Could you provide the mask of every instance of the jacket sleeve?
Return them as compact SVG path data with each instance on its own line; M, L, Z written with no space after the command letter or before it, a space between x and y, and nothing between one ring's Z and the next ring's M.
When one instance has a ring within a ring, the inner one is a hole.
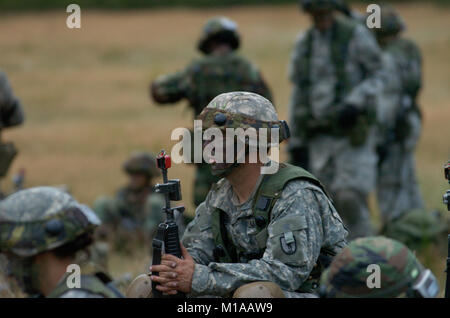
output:
M272 211L273 217L268 227L267 247L261 259L252 260L248 263L222 263L210 262L209 264L201 263L196 264L193 279L191 296L209 295L222 296L227 296L244 284L257 281L271 281L279 285L283 290L296 291L308 277L317 260L322 246L330 245L334 248L338 246L344 246L346 232L339 217L329 201L321 190L313 186L305 187L302 181L293 181L287 185ZM198 239L204 241L203 247L211 249L212 237ZM295 243L295 247L289 250L282 247L282 240ZM198 250L196 256L198 260Z
M373 35L365 27L358 25L355 30L355 32L350 44L349 50L355 53L351 55L356 59L355 63L359 65L364 75L364 79L352 89L345 101L348 104L355 106L361 109L367 107L369 101L375 101L376 97L381 91L383 83L388 78L382 66L382 53Z
M189 87L190 75L190 67L172 74L167 75L163 75L159 77L151 83L150 92L151 96L156 102L161 104L174 103L178 102L182 99L187 97L187 88Z
M289 79L292 84L292 92L290 98L288 111L289 125L291 133L291 137L289 140L289 149L295 149L305 145L306 141L302 136L301 130L304 129L303 124L302 124L307 117L307 108L303 105L300 104L301 96L299 66L301 58L304 54L305 50L304 39L306 34L302 33L298 38L295 45L288 68Z

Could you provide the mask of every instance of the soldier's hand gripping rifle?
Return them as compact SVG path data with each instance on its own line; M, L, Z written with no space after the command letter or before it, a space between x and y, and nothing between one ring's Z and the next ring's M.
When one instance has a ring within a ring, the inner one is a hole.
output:
M181 258L182 256L178 231L178 227L175 221L174 212L177 211L180 213L184 212L185 208L183 206L171 207L170 201L180 201L182 198L180 180L178 179L174 179L168 180L167 171L171 166L171 158L162 150L156 158L158 168L161 169L163 177L163 183L154 186L154 192L164 194L165 198L165 206L162 211L166 213L166 221L160 224L159 224L156 236L153 240L153 254L152 265L159 265L161 262L161 256L162 252ZM152 293L154 298L158 298L165 297L162 293L156 289L157 282L152 282ZM166 296L179 298L186 297L183 293L178 292L175 296ZM152 272L152 275L159 276L159 272Z
M446 279L445 294L445 298L450 298L450 233L448 236L448 254L446 262ZM448 211L450 211L450 190L447 190L443 197L444 204L448 205L447 206ZM450 185L450 161L444 166L444 171L445 177L448 181Z

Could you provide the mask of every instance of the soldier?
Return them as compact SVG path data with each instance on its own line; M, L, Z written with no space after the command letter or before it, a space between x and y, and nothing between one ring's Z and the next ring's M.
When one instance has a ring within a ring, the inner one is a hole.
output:
M183 260L167 254L162 256L162 264L153 266L151 270L161 275L151 277L158 285L157 290L170 294L180 291L195 297L204 295L226 297L315 297L319 275L328 258L338 252L346 243L345 238L347 234L340 217L317 179L301 168L282 163L275 174L262 174L260 169L275 163L271 161L264 164L259 160L255 163L249 162L249 151L243 163L238 163L236 153L233 162L222 164L210 159L212 173L223 178L213 186L206 199L197 209L194 220L188 225L182 240ZM267 128L278 129L280 142L289 137L286 123L279 120L276 110L270 101L259 95L248 92L233 92L219 95L211 101L198 117L203 121L203 129L217 127L223 132L230 128ZM259 147L267 147L259 139ZM224 157L233 147L225 149ZM251 144L251 140L246 143L247 147Z
M118 190L116 196L112 198L108 197L101 197L95 201L93 208L104 224L100 232L104 236L114 239L115 247L126 252L130 252L130 248L134 248L134 244L149 240L154 235L158 225L162 220L163 215L162 208L164 205L164 199L159 195L153 193L153 181L159 174L154 156L152 154L144 152L134 152L127 161L124 162L123 169L128 178L128 184ZM113 232L115 235L108 235Z
M174 103L182 99L186 99L197 117L203 109L215 96L226 92L243 90L257 93L271 100L271 93L259 70L245 58L236 53L240 45L240 38L237 25L234 21L224 17L215 17L206 22L202 35L198 43L198 48L205 56L195 60L183 70L174 74L159 77L151 84L151 94L156 102L163 104ZM197 164L194 186L194 203L197 207L205 198L212 184L219 180L211 175L207 163Z
M425 268L408 248L397 241L380 236L360 238L351 242L335 257L330 266L322 275L320 293L322 297L335 298L393 298L397 297L418 298L435 298L439 292L439 288L436 278L430 270Z
M292 136L289 142L289 149L292 163L302 165L305 160L305 149L308 149L310 170L330 189L337 208L349 230L349 236L353 238L370 234L372 230L369 215L367 199L368 195L375 187L377 157L375 149L375 128L376 114L375 96L381 89L383 74L381 66L381 52L372 34L358 22L341 16L334 16L339 0L301 0L301 6L312 17L313 26L297 40L290 66L290 79L294 85L290 105L290 120Z
M420 50L412 41L400 36L405 26L397 12L390 6L381 6L381 28L374 29L378 42L383 50L384 64L390 75L385 83L385 89L380 96L379 109L380 139L378 147L379 160L378 169L377 192L378 203L385 226L385 234L402 240L404 244L412 243L405 237L401 238L400 232L405 229L406 223L410 223L408 227L419 224L422 229L425 225L427 220L433 223L433 218L424 209L424 204L415 173L415 162L414 153L421 131L421 113L417 103L417 96L422 85L421 58ZM429 228L433 233L441 226L437 225ZM406 218L417 219L417 223ZM418 231L408 231L414 233ZM420 235L417 239L421 239Z
M22 124L24 120L24 113L20 101L15 97L5 74L0 71L0 181L7 173L12 161L18 152L13 143L7 142L2 142L1 135L3 129ZM0 192L0 199L4 196L0 190Z
M100 222L95 213L86 206L80 204L68 194L51 187L36 187L17 192L9 196L0 202L0 252L5 253L8 259L10 273L18 282L22 290L30 296L42 296L52 298L84 298L115 297L122 296L110 283L109 277L101 272L97 272L80 263L81 268L80 285L70 289L68 284L71 272L65 272L70 264L77 264L86 248L92 241L93 232Z

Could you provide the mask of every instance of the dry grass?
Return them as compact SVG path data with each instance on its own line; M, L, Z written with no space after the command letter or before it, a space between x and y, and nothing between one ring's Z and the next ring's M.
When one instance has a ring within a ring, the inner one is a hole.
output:
M122 162L133 149L149 149L155 152L162 148L171 149L170 132L175 127L190 127L192 114L182 103L172 107L159 108L148 99L148 83L158 75L179 69L196 56L195 47L200 28L206 19L215 15L226 15L238 21L243 35L243 54L249 57L259 66L273 90L277 107L282 117L286 117L290 87L286 74L289 55L298 31L309 24L307 17L298 11L296 6L280 6L201 10L167 10L116 12L82 11L82 30L70 30L65 27L66 12L7 15L0 20L1 68L7 72L16 94L22 99L28 119L24 126L4 133L4 138L15 141L21 152L10 171L15 172L22 166L27 169L27 186L55 184L67 184L80 201L91 203L100 194L111 193L125 180L119 168ZM417 153L418 173L428 208L443 208L441 198L447 186L443 179L442 165L450 156L450 124L449 90L450 76L450 39L447 31L450 27L450 9L425 5L407 5L399 8L409 27L407 34L418 42L423 51L425 60L425 88L420 99L425 113L424 132ZM192 212L191 193L194 167L176 166L169 172L182 180L184 203ZM111 265L115 274L127 270L138 273L147 262L147 254L141 260L137 257L123 265L120 258L113 258ZM438 253L422 256L437 272L439 279L443 281L443 256ZM10 178L3 181L3 187L10 188Z

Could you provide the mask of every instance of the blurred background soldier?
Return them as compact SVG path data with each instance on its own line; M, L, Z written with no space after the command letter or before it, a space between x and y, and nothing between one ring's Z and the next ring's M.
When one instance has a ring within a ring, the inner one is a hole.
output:
M368 194L375 188L377 158L375 148L375 130L376 112L375 97L381 88L382 81L381 52L372 34L364 26L352 19L335 15L339 0L301 0L302 8L312 17L313 26L298 38L290 65L290 79L294 85L290 106L290 120L292 137L289 142L291 162L297 165L304 165L305 159L304 148L309 149L309 168L330 190L338 210L349 230L350 238L372 234L367 201Z
M92 267L88 263L87 247L91 244L94 230L101 223L93 211L86 206L80 204L69 195L59 190L49 187L38 187L24 190L14 193L0 202L0 252L5 253L9 262L8 266L9 274L17 280L19 285L24 292L30 296L56 298L79 298L120 297L121 295L112 284L108 276ZM75 272L67 272L67 267L72 264L80 265L80 279L78 288L70 288L69 282L76 282L75 278L69 276Z
M15 97L5 74L0 71L0 180L5 177L12 162L17 153L18 152L13 143L9 142L2 142L2 130L6 128L22 124L24 120L24 113L20 101ZM0 199L4 196L0 188Z
M422 60L420 50L411 40L401 37L401 32L405 29L405 25L396 11L390 6L381 6L381 28L374 30L377 40L383 51L383 60L385 69L389 72L383 93L379 95L379 103L378 118L380 129L380 137L378 148L379 161L378 166L377 195L379 208L381 212L384 225L383 234L400 240L411 248L418 248L419 244L428 242L445 228L445 222L440 222L436 214L428 213L425 208L415 171L415 163L414 152L421 133L421 113L417 101L417 97L422 85Z
M247 91L257 93L271 100L272 95L259 70L245 58L236 53L240 45L240 38L237 25L234 21L224 17L215 17L206 22L202 35L198 43L198 48L205 56L195 60L183 70L174 74L159 77L151 84L151 93L155 101L162 104L173 103L185 98L194 111L196 117L214 97L222 93L233 91ZM194 203L197 207L205 198L212 184L219 180L210 173L208 164L198 164L194 184Z
M379 236L355 239L335 257L330 266L322 275L320 291L321 297L332 298L392 298L396 297L419 298L433 298L438 296L439 288L436 278L430 270L423 267L412 251L398 241Z
M124 162L122 167L128 178L128 183L119 189L114 197L100 197L93 203L93 208L103 223L98 235L103 239L112 240L116 249L125 252L130 252L135 249L135 245L142 245L143 242L148 242L156 232L157 226L163 219L163 214L162 209L164 205L164 200L159 194L154 194L152 190L154 179L159 176L159 171L156 166L155 158L152 154L144 152L133 152L129 159ZM97 251L101 254L100 250L106 249L105 245ZM97 243L96 247L101 247ZM106 250L102 253L108 253Z

